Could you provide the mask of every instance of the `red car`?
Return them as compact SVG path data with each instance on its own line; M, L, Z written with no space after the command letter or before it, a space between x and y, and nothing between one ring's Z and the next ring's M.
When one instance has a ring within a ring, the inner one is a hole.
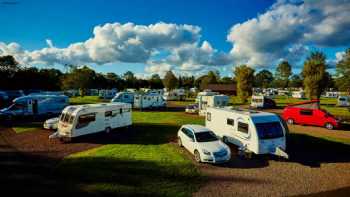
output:
M332 115L326 111L320 108L319 100L312 100L310 101L302 102L290 105L284 108L283 112L282 117L287 123L292 124L311 125L324 127L331 130L335 128L339 128L340 126L340 121L337 119Z

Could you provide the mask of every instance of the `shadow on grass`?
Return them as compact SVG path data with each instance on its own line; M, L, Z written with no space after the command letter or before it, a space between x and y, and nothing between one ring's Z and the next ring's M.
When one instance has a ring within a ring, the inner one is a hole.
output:
M291 133L288 138L287 151L290 157L290 161L295 162L312 167L319 167L323 163L331 163L346 162L350 162L350 145L345 144L324 139L303 134L299 134Z

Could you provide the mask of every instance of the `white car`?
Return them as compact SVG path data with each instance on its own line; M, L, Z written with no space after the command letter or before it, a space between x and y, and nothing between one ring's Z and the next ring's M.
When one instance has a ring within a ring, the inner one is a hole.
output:
M219 163L221 163L229 161L231 157L231 152L229 147L217 138L215 134L211 131L203 126L199 125L183 125L178 132L178 143L180 147L185 147L190 153L194 154L196 162Z
M59 118L57 116L56 118L52 118L45 121L43 127L46 129L52 130L56 130L58 127Z

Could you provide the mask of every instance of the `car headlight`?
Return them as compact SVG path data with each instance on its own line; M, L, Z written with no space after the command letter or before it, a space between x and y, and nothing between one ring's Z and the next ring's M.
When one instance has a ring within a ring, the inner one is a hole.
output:
M204 149L202 149L202 152L206 155L210 155L210 152Z

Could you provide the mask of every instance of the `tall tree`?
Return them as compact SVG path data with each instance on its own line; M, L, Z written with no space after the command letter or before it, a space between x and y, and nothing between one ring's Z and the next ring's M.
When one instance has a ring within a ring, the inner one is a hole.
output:
M279 82L275 84L278 84L282 87L280 88L284 88L288 87L289 77L290 77L292 73L292 69L290 63L289 65L288 61L283 61L277 66L275 74L275 79L279 81Z
M309 99L320 98L320 96L324 89L327 83L328 79L328 77L326 71L326 57L324 53L320 52L312 52L308 57L304 63L304 66L302 71L302 75L304 79L303 82L305 90L306 95Z
M159 75L157 74L153 74L149 80L149 82L150 88L155 89L160 89L164 87L161 79Z
M336 81L335 83L339 90L346 91L350 91L350 48L346 50L344 55L341 60L337 63L336 68L336 77L337 75Z
M175 89L178 85L178 80L175 75L174 75L172 71L167 71L164 77L163 82L164 87L165 87L170 90Z
M129 71L128 71L124 73L123 78L125 79L126 87L131 88L136 88L136 84L138 82L136 82L137 80L133 72Z
M273 75L270 71L263 69L265 70L262 70L256 74L254 82L255 82L254 86L257 87L267 88L270 87L272 82L274 78L273 79Z
M254 69L251 68L245 65L240 65L242 66L237 66L234 71L236 82L237 80L237 94L241 101L245 103L246 102L248 97L252 94L252 90L254 78Z
M75 68L69 73L64 76L62 80L62 85L63 89L79 89L82 97L86 94L86 90L93 87L96 78L96 74L95 71L86 66L85 66L81 68Z

